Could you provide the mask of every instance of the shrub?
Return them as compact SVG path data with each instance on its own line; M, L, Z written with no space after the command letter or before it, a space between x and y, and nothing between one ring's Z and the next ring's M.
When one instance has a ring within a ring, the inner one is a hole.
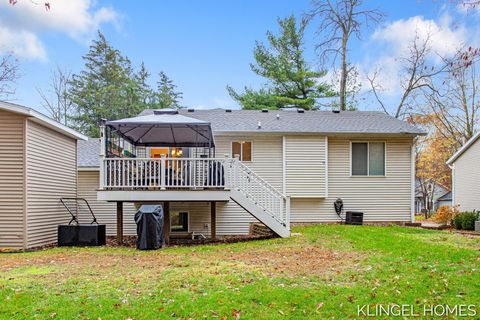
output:
M440 206L437 210L433 218L436 222L449 225L450 224L457 213L457 211L456 207L444 206Z
M462 212L457 214L453 219L453 224L456 229L463 230L474 230L476 220L479 219L479 212L475 211L471 211L473 212Z

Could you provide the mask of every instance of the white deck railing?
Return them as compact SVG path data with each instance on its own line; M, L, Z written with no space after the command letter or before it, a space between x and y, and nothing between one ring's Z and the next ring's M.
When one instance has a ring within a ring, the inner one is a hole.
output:
M225 164L232 159L195 158L108 158L103 160L102 168L104 171L102 176L101 189L158 189L162 190L173 189L220 188L225 188L228 175L225 171Z
M237 159L231 158L163 158L106 158L101 160L100 185L100 190L195 190L216 189L221 190L235 189L279 222L285 225L289 225L289 202L286 196L271 185Z

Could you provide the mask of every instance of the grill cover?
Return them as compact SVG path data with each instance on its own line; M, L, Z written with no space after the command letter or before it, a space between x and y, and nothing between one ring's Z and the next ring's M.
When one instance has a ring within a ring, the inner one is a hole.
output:
M135 215L134 219L137 225L137 249L144 250L151 250L161 248L163 244L163 231L164 217L162 205L142 205Z

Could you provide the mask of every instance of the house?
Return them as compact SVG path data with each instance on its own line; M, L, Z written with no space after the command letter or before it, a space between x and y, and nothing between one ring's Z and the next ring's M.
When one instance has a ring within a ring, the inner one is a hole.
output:
M451 200L451 193L449 189L431 180L423 181L423 187L422 182L418 179L416 179L415 200L415 213L420 214L426 212L429 207L431 212L435 212L438 208L445 205L450 206L452 205ZM427 203L428 200L431 203Z
M435 210L443 206L447 206L451 207L452 205L452 193L453 192L449 191L437 199L436 203Z
M132 215L139 203L162 203L166 212L166 235L200 233L207 236L247 234L251 222L260 221L281 236L289 236L291 223L310 223L337 222L342 219L335 213L333 202L340 197L343 201L345 210L363 211L365 222L383 222L402 223L412 221L415 209L414 138L425 133L409 124L379 112L347 111L340 112L292 110L205 110L183 109L178 111L168 110L146 110L137 117L106 122L101 128L101 139L81 143L79 149L79 196L91 199L94 210L104 217L110 234L134 234Z
M104 122L101 126L101 138L89 140L82 135L29 108L2 102L0 106L0 247L29 248L55 243L57 225L68 222L69 216L59 199L66 197L83 197L89 201L100 222L107 224L107 232L112 235L135 234L133 214L140 203L162 203L165 211L166 237L202 235L208 237L247 234L251 222L262 222L281 237L290 236L290 223L340 222L347 210L363 211L366 222L391 222L400 223L411 221L414 213L414 138L424 133L407 123L378 112L343 111L339 112L291 110L146 110L137 117ZM339 198L343 200L344 210L339 218L332 203ZM89 221L89 216L80 216L80 220Z
M459 206L459 210L464 211L480 210L480 167L478 164L480 157L480 144L479 140L480 136L480 132L479 132L466 142L447 162L452 170L452 202L454 206Z
M76 148L78 140L86 140L87 138L73 130L56 122L34 110L11 103L0 102L0 247L17 248L25 248L36 247L55 242L57 238L56 230L58 224L68 222L69 217L59 200L62 197L76 197L77 191L77 183Z

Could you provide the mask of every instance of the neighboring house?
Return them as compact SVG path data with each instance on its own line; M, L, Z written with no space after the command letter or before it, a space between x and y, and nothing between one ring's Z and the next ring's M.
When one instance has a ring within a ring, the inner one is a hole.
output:
M27 248L40 246L55 242L57 238L57 224L69 222L69 215L58 200L62 197L75 197L77 193L77 183L76 152L77 140L83 140L87 138L71 129L31 109L5 102L0 102L0 247L17 248Z
M444 205L451 206L451 192L445 187L437 183L433 182L427 183L427 189L431 189L426 191L427 195L424 194L424 191L419 180L416 178L415 201L415 211L417 214L424 213L429 206L431 208L431 212L435 212L439 207ZM430 198L430 193L433 188L433 194ZM427 206L427 201L432 202Z
M340 197L343 201L345 210L363 211L365 222L412 222L414 211L414 138L424 132L406 123L379 112L344 111L340 112L319 111L255 110L197 110L189 109L176 112L165 110L146 110L139 117L108 122L102 130L104 138L81 143L79 149L79 195L90 199L94 210L109 226L107 230L112 235L116 229L115 219L122 224L125 234L134 234L133 203L163 203L166 211L166 220L171 229L165 232L201 233L207 236L244 234L248 233L250 223L259 220L283 237L290 233L290 223L315 223L340 221L334 210L333 202Z
M449 191L442 196L437 199L436 204L436 209L437 209L443 206L447 206L451 207L452 205L452 193L453 192Z
M452 205L459 206L459 210L464 211L480 210L480 167L479 163L480 155L480 132L479 132L466 142L447 162L452 170Z

